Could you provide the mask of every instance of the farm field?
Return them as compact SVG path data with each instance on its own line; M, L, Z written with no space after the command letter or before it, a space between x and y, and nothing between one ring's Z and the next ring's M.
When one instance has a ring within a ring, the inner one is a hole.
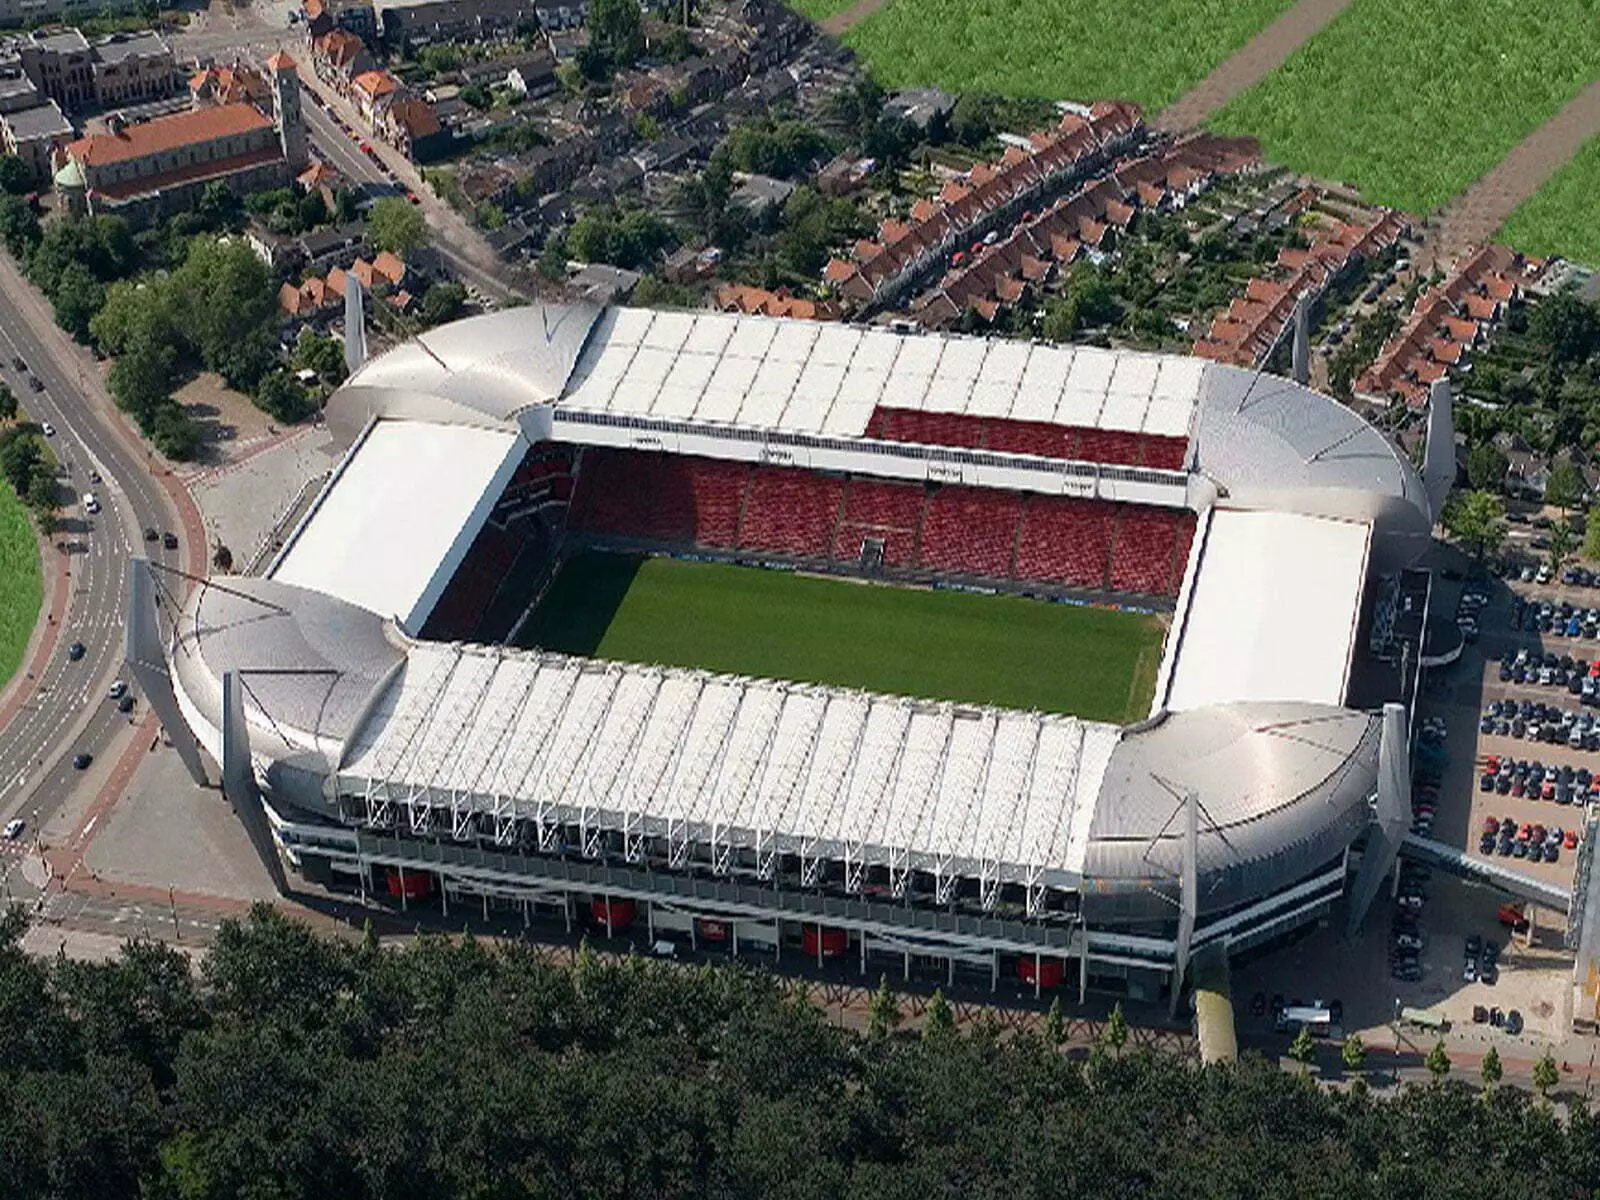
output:
M889 693L1066 713L1097 720L1128 722L1148 714L1165 631L1155 616L1024 599L858 583L755 568L589 552L568 560L534 618L528 640L546 649L624 661L702 668L724 672L844 686Z
M1542 257L1557 255L1590 267L1600 267L1600 149L1600 135L1591 139L1536 193L1518 207L1497 235L1497 239L1523 252Z
M1152 114L1179 97L1288 8L1295 0L1142 0L1138 4L1069 0L893 0L848 31L843 40L861 55L884 87L931 86L1015 96L1076 100L1121 99L1136 101ZM823 5L830 0L803 0Z
M24 507L8 485L0 484L0 688L9 681L21 664L42 603L41 571L35 536Z
M1514 146L1600 75L1600 5L1588 3L1529 4L1522 0L1474 0L1445 7L1432 0L1358 0L1260 85L1229 103L1210 123L1216 131L1259 137L1266 159L1310 174L1359 186L1365 199L1423 214L1443 204L1497 163Z

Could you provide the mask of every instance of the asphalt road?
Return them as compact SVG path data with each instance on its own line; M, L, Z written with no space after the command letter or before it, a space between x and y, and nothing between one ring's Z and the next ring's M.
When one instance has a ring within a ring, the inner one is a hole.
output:
M147 464L117 436L85 398L80 368L68 351L40 337L30 323L31 297L13 297L0 307L0 371L31 420L53 424L56 432L48 441L61 463L63 489L71 494L50 544L66 547L71 575L67 614L58 645L34 693L0 733L0 817L24 816L32 833L53 815L84 777L71 763L78 752L99 756L129 720L106 695L111 681L123 674L123 629L128 561L135 553L177 565L180 553L142 542L145 527L181 532L162 489L149 474ZM98 516L88 516L81 507L81 494L93 490L102 504ZM13 361L19 355L45 388L35 393ZM85 656L78 662L69 661L67 647L75 640L85 644ZM47 595L55 563L45 563ZM102 482L91 483L90 471L98 471Z
M364 139L358 127L353 126L354 135L344 133L330 114L317 103L317 92L308 87L303 90L303 110L308 136L318 155L353 182L364 186L369 195L404 195L407 188L380 163L362 153L359 147ZM458 252L435 229L432 246L462 280L473 285L486 295L503 301L514 293L505 282L479 267L464 255ZM425 209L431 199L430 194L424 201Z

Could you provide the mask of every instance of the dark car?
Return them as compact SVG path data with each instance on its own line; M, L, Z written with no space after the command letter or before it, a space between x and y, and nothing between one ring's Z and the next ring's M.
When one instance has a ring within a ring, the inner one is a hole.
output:
M160 536L159 531L152 527L147 527L144 531L144 540L147 542L156 542Z
M1249 1006L1249 1011L1251 1016L1259 1017L1265 1015L1266 1009L1266 997L1264 993L1257 991L1251 998Z
M1523 1017L1517 1009L1506 1011L1504 1027L1508 1033L1515 1035L1520 1034L1524 1027Z
M177 550L179 543L178 538L172 531L163 532L162 539L163 546L168 550Z
M124 693L117 702L117 707L120 712L125 714L131 713L135 706L135 702L134 697L130 694Z
M73 757L72 764L75 769L84 770L88 768L93 762L93 756L85 752L80 752Z
M69 645L67 653L70 661L80 661L85 655L86 651L84 645L80 642L75 641Z

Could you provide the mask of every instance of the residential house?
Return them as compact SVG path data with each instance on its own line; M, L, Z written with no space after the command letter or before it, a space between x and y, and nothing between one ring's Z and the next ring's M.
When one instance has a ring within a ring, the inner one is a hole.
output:
M374 69L375 61L360 38L347 29L335 29L314 39L311 44L313 68L318 78L327 82L343 95L348 95L354 79Z
M325 273L332 267L348 267L360 256L366 244L366 229L364 223L355 222L335 228L317 231L303 235L298 242L309 270Z
M722 259L722 251L714 247L699 250L683 247L666 257L661 269L663 277L672 282L683 284L692 284L712 277Z
M417 96L401 93L387 106L379 110L373 126L378 136L415 161L424 162L446 153L455 140L451 132L444 130L432 107Z
M54 151L59 144L72 137L74 129L53 99L34 106L0 113L0 143L5 153L16 157L28 165L36 180L45 181L51 177Z
M363 121L370 127L376 127L380 116L401 92L403 84L387 70L377 69L363 72L355 76L351 82L349 95Z
M833 301L796 298L784 287L775 291L739 285L727 285L717 290L712 303L718 311L806 320L838 320L841 314L840 306Z
M640 273L603 264L587 264L568 276L568 285L580 298L599 305L605 305L627 300L642 277Z
M326 162L318 160L314 162L296 178L296 182L309 193L314 192L320 195L329 213L336 211L338 206L338 194L347 187L347 182L342 174Z
M378 18L372 0L303 0L302 8L308 37L315 40L335 30L348 31L369 46L377 46L379 38Z
M481 41L513 33L522 23L532 24L526 0L377 0L378 23L383 40L392 45L412 45L451 40Z
M536 18L541 28L547 31L569 30L581 28L586 24L588 15L588 0L563 0L557 3L546 0L539 0L534 6Z
M262 106L270 105L270 90L266 78L259 72L235 59L230 65L205 67L191 76L188 85L192 103L196 106L247 102Z
M560 86L555 74L555 58L546 49L537 52L488 59L466 66L460 73L464 83L495 87L505 87L520 96L537 99L554 93Z
M770 211L780 210L795 189L795 185L786 181L761 175L749 175L742 177L729 196L729 203L741 207L758 219Z

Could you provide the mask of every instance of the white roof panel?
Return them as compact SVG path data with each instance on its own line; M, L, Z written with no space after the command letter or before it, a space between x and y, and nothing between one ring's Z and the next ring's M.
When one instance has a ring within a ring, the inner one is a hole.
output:
M1161 398L1187 402L1191 406L1198 401L1205 368L1205 360L1185 356L1167 355L1160 358L1160 369L1153 395Z
M1098 425L1104 429L1128 432L1138 432L1142 430L1148 403L1146 397L1113 392L1107 396L1099 416Z
M799 363L808 361L820 330L824 327L822 323L809 321L778 322L778 331L767 351L767 357L771 360Z
M1153 355L1125 353L1118 355L1115 368L1108 389L1112 394L1123 394L1147 400L1155 388L1161 359Z
M778 330L778 322L754 319L747 319L739 322L727 345L726 352L729 356L763 359Z
M859 328L826 323L816 323L818 330L816 342L812 349L811 361L844 367L850 363L864 335Z
M684 343L683 348L686 352L719 356L723 353L737 325L737 320L733 315L716 313L702 313L696 316L693 329Z
M1193 415L1193 404L1179 400L1157 398L1152 400L1146 413L1144 431L1151 434L1170 437L1184 437L1188 435Z
M1286 513L1222 510L1213 513L1199 572L1192 589L1168 690L1167 707L1176 711L1235 701L1303 701L1337 705L1343 702L1365 580L1371 527L1362 523Z
M693 313L677 311L657 311L651 324L642 340L644 346L674 354L682 349L694 325L695 317Z
M379 420L353 448L301 528L274 565L270 578L336 596L383 617L396 617L414 633L467 550L521 458L526 443L513 431L406 420Z

